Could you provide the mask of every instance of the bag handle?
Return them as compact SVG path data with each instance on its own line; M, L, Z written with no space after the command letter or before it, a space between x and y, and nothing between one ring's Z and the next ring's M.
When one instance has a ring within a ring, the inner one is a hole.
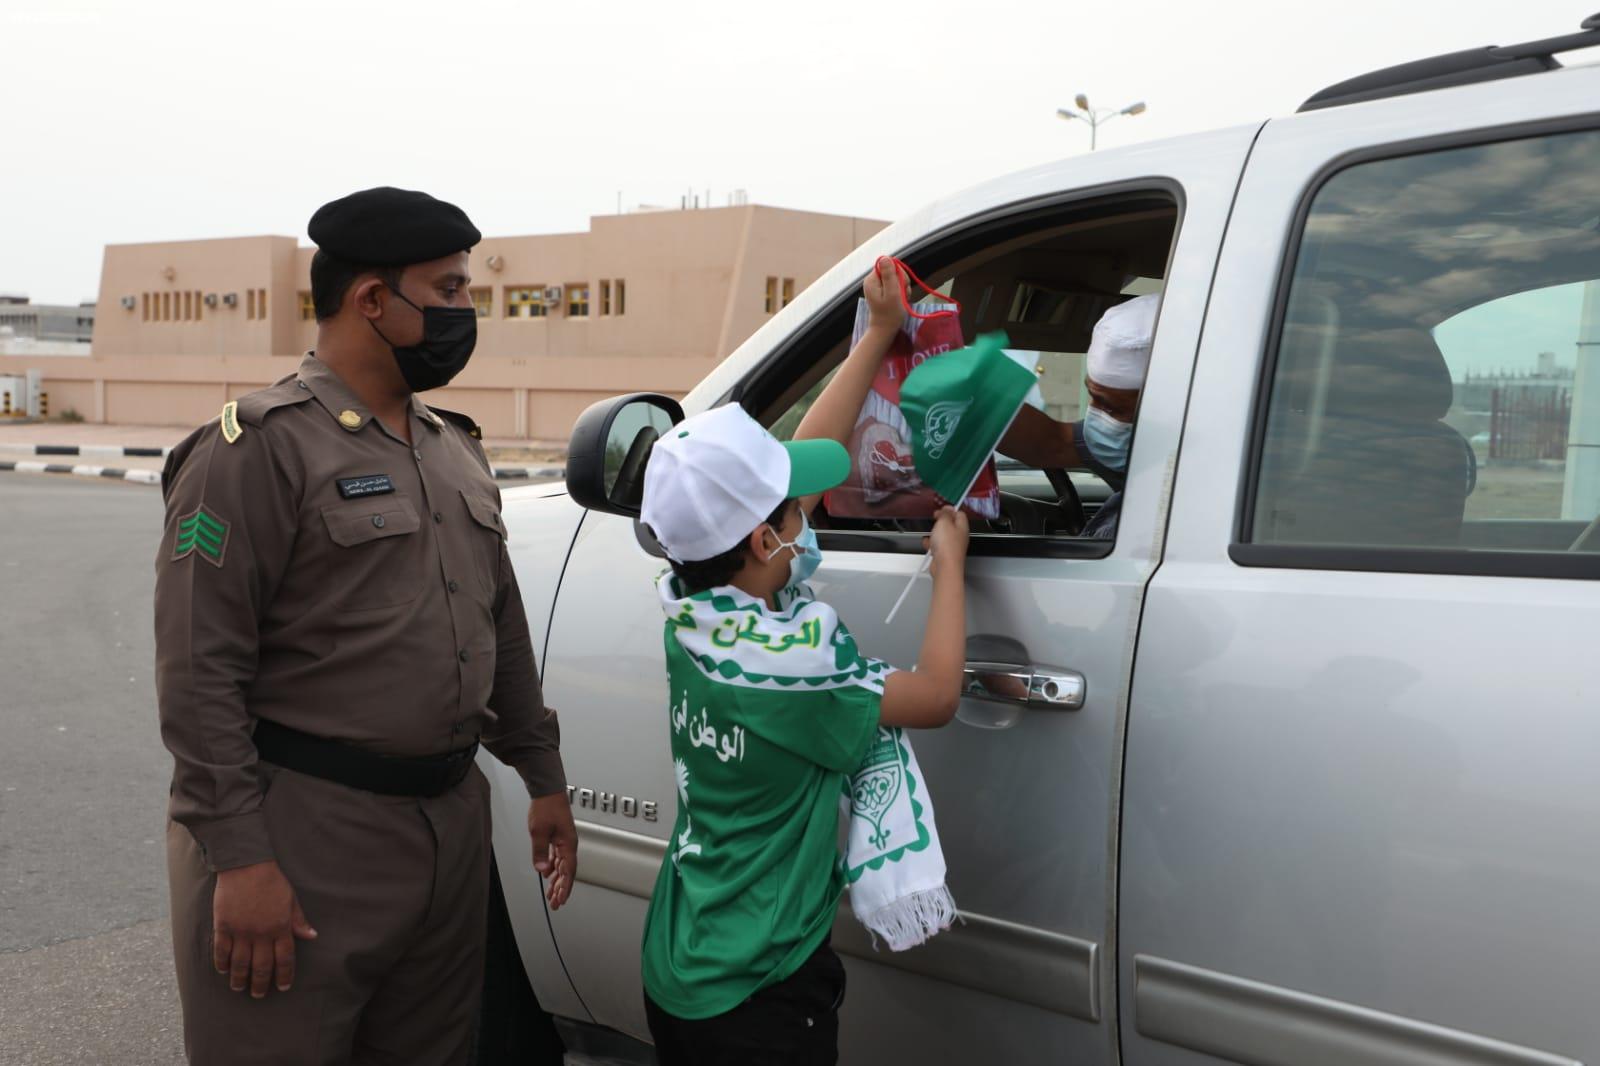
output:
M889 256L882 256L875 262L874 272L885 259L904 271L907 277L929 295L938 297L940 301L954 304L956 310L941 310L926 314L916 311L909 299L908 285L899 278L898 271L896 278L905 311L909 316L921 320L958 316L961 309L960 302L933 289L919 278L903 260Z

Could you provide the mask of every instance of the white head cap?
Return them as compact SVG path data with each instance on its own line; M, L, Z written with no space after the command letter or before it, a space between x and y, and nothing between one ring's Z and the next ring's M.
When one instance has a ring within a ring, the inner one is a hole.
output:
M1094 326L1086 367L1087 377L1108 388L1141 390L1147 374L1155 324L1161 298L1159 293L1136 297L1108 309Z
M822 492L844 482L850 467L848 454L839 442L827 439L781 443L737 404L729 404L688 418L664 434L652 448L646 469L641 518L671 558L680 562L705 561L733 548L763 524L785 499Z

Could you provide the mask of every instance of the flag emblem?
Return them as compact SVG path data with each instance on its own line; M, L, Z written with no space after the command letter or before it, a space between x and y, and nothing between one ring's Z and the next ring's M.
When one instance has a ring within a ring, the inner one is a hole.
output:
M954 436L963 417L972 404L972 400L939 402L932 405L925 416L924 437L928 457L936 460L942 457L946 446Z
M203 505L178 521L172 560L177 561L191 555L199 555L217 567L222 567L229 530L228 523L213 514Z

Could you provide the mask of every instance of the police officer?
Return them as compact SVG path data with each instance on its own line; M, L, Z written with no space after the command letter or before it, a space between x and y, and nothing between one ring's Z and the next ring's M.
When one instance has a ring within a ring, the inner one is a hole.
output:
M193 1063L458 1063L468 1054L482 980L490 853L488 784L473 762L479 744L520 773L529 788L532 851L552 908L566 901L576 870L576 836L566 795L555 712L544 707L521 597L508 555L497 490L471 419L426 406L415 394L444 385L466 364L475 344L476 314L468 294L468 251L482 236L460 209L422 193L379 187L322 206L309 223L318 344L293 376L239 399L174 449L162 479L167 512L154 601L161 733L175 760L167 838L174 944L188 1053Z

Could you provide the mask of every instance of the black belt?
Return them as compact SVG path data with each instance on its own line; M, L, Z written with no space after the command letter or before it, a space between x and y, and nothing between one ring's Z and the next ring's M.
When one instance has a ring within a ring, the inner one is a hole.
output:
M317 737L265 719L259 719L253 736L259 759L293 771L333 781L349 787L386 795L428 797L440 795L459 784L469 774L478 745L475 741L470 747L434 756L412 757L384 756L337 741Z

